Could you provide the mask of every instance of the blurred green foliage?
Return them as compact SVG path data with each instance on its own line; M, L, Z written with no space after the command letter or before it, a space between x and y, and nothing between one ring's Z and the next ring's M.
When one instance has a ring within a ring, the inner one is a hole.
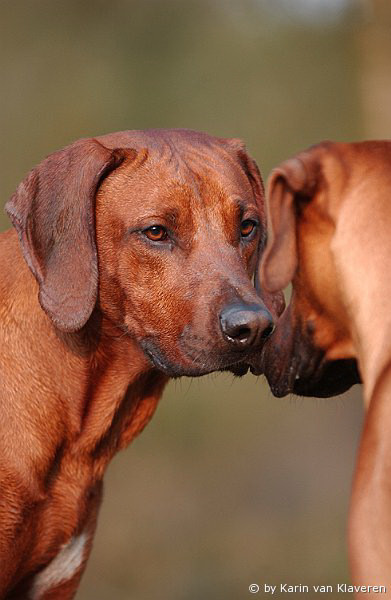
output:
M26 172L47 154L80 137L124 129L159 127L187 127L244 139L265 176L273 165L300 149L323 139L352 140L363 136L363 118L358 81L360 65L357 40L363 25L357 13L331 23L312 25L278 19L256 0L109 0L2 0L0 7L0 70L1 190L4 203ZM247 598L250 582L322 584L348 581L345 536L346 515L355 449L361 420L361 407L358 391L330 400L273 399L264 382L249 376L240 381L221 375L191 381L185 379L171 383L151 424L133 446L114 460L107 477L106 492L93 553L78 597L84 599L183 600ZM0 226L7 227L6 217L0 216Z

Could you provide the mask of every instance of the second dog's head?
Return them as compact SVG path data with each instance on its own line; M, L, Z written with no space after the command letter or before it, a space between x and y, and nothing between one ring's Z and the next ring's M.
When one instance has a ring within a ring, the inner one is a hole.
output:
M268 185L269 238L258 275L258 288L274 293L292 283L292 296L289 304L279 320L275 333L252 368L255 373L264 372L275 395L282 396L292 392L302 395L319 396L329 396L341 393L360 380L351 341L351 335L338 268L338 258L333 247L341 204L349 189L350 174L344 158L352 149L349 145L335 144L326 142L313 147L282 164L272 172Z

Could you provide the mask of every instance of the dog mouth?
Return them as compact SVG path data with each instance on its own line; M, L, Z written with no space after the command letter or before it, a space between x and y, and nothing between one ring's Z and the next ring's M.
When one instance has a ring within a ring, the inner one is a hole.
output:
M241 377L245 375L249 372L250 366L248 363L244 362L240 362L225 368L220 369L220 371L225 372L229 372L236 376L237 377Z
M333 361L326 361L324 351L316 347L313 343L311 335L303 335L298 328L292 338L288 336L281 336L277 339L271 338L264 347L255 364L250 364L250 370L253 375L265 374L274 397L282 397L292 393L296 395L315 397L331 397L345 392L353 385L361 382L361 380L356 361L352 359L344 359Z
M184 376L196 377L206 375L216 371L228 371L239 377L243 376L248 372L249 368L248 360L240 356L236 353L227 354L222 357L205 350L196 350L187 346L184 356L187 364L182 364L169 358L159 346L150 338L145 338L140 344L145 354L153 366L167 375L172 378L176 378Z
M314 372L312 376L304 378L296 376L292 392L298 395L305 396L326 397L330 397L341 394L354 385L361 383L361 379L356 360L352 359L340 359L342 360L330 361L322 360L318 369Z

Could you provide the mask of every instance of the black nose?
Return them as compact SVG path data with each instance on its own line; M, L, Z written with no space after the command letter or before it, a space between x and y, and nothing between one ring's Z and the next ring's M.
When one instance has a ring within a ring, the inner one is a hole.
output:
M220 325L225 340L242 349L255 345L270 336L274 329L274 325L272 317L268 310L264 307L257 304L238 304L227 305L220 313Z

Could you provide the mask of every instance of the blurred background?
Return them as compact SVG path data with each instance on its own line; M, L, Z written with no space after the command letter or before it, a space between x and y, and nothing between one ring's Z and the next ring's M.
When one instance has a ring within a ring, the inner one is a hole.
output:
M124 129L159 127L182 127L198 129L217 135L243 138L266 178L272 166L304 147L323 139L348 140L391 137L391 4L386 0L0 0L0 130L0 185L3 204L29 169L49 153L78 138ZM229 375L215 375L199 379L183 379L169 385L152 422L130 448L115 458L106 475L106 490L93 552L77 598L88 600L182 600L250 598L249 583L331 584L349 582L345 537L346 519L354 459L362 422L361 392L358 386L339 399L273 399L263 380L250 376L238 381ZM0 216L2 230L10 226L5 216Z

